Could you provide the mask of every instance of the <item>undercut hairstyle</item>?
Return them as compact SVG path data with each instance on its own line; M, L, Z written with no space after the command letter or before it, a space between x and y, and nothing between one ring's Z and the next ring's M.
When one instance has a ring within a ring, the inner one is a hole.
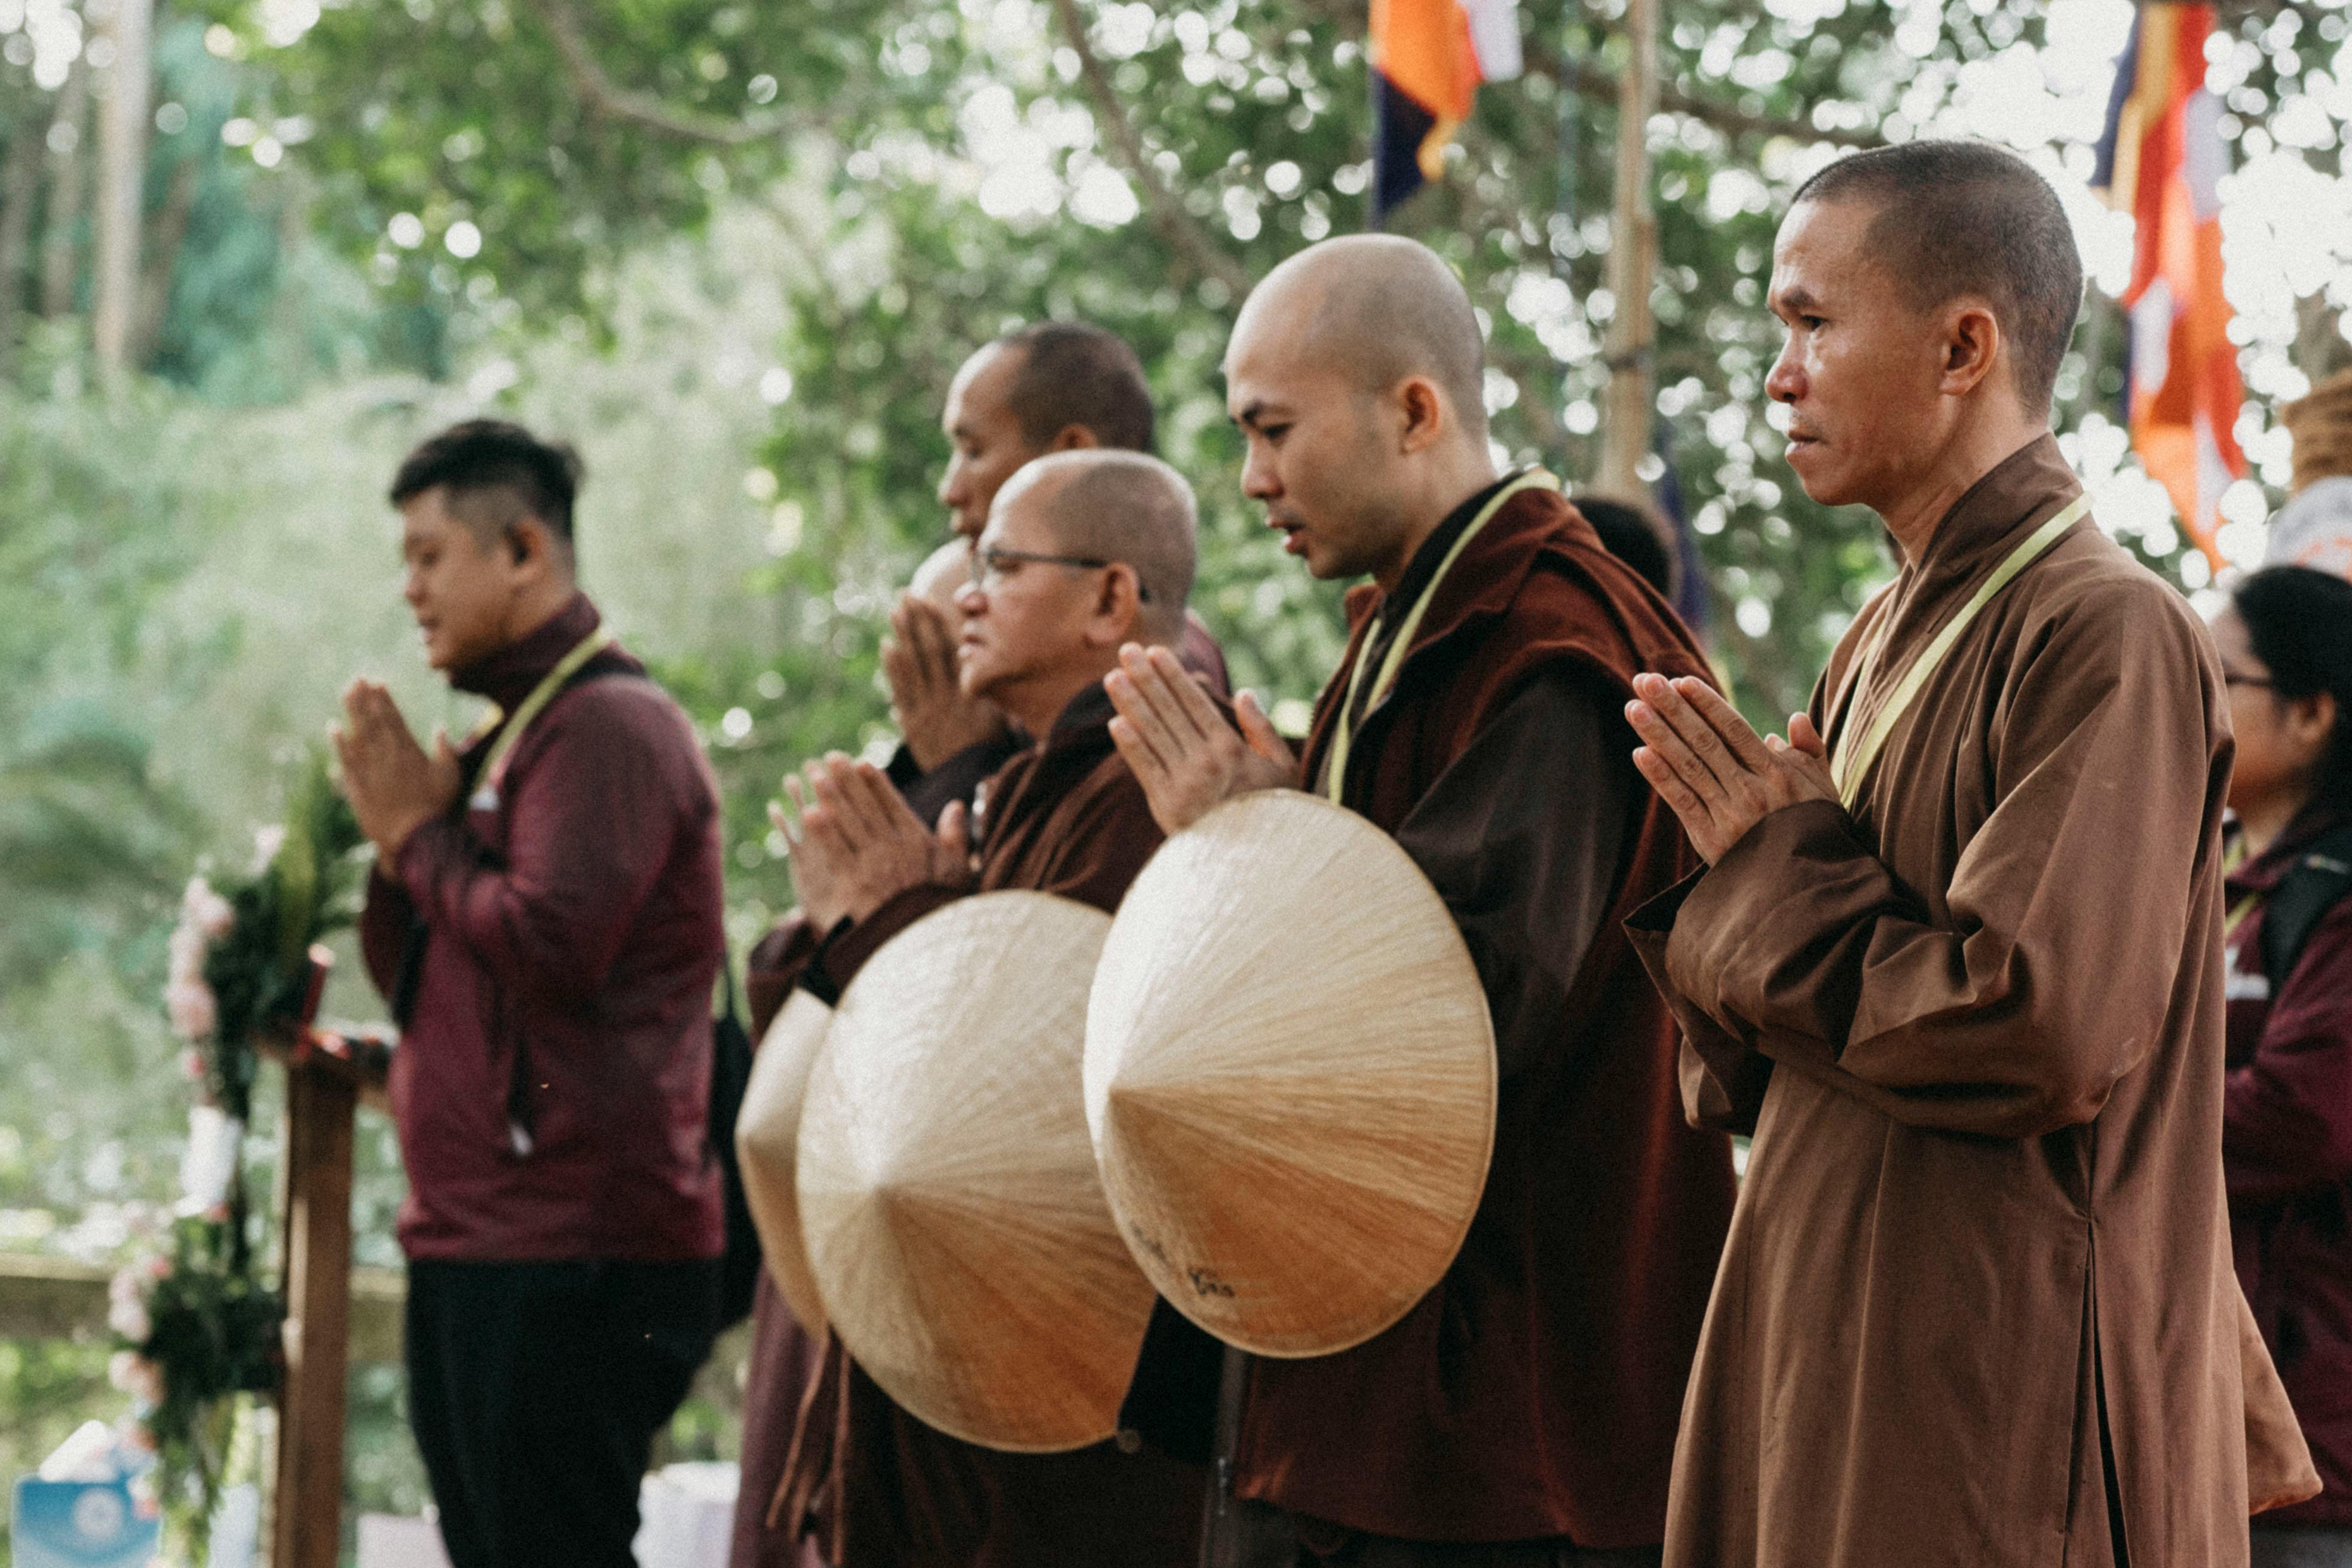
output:
M476 419L455 425L417 446L400 465L388 496L396 508L436 487L445 488L447 507L488 545L509 537L525 514L539 521L568 551L573 546L573 507L584 477L584 465L569 444L543 442L520 425L494 419Z
M997 344L1022 355L1008 395L1008 405L1032 447L1043 448L1073 425L1088 430L1101 447L1149 453L1154 446L1155 411L1141 361L1129 343L1105 329L1080 322L1051 321L1031 325L995 340Z
M1677 574L1675 562L1667 546L1661 527L1648 509L1628 502L1600 496L1577 496L1572 503L1597 531L1605 549L1649 583L1663 596L1671 600L1675 595Z
M1465 432L1483 446L1488 430L1484 394L1484 342L1475 310L1460 279L1444 259L1418 242L1394 236L1349 236L1300 255L1315 268L1323 289L1312 323L1314 337L1349 365L1366 392L1383 395L1412 375L1425 375L1442 388Z
M1140 618L1160 640L1171 641L1181 633L1196 569L1197 508L1192 488L1170 465L1148 454L1116 449L1092 449L1049 455L1028 466L1012 481L1033 492L1060 551L1129 565L1136 574L1144 596Z
M2327 692L2335 699L2336 719L2315 780L2315 799L2340 807L2352 806L2352 581L2310 567L2282 565L2261 569L2243 579L2232 592L2231 604L2246 628L2255 657L2268 668L2273 696L2289 700Z
M1876 207L1865 237L1870 252L1916 310L1932 310L1965 295L1989 303L2012 347L2016 387L2029 414L2047 416L2060 364L2082 303L2084 280L2080 256L2064 209L2047 182L2020 157L1983 142L1929 140L1863 151L1828 164L1799 187L1792 203L1864 202Z

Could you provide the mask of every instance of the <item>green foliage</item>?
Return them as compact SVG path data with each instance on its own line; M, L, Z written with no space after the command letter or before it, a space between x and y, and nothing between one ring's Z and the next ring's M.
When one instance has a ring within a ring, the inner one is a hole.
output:
M250 1119L257 1037L299 1016L313 984L310 947L355 921L364 868L359 857L364 842L350 806L335 790L322 751L314 751L292 794L291 805L277 850L258 875L225 894L234 924L205 953L202 973L215 998L217 1024L202 1046L206 1089L215 1103L240 1124Z

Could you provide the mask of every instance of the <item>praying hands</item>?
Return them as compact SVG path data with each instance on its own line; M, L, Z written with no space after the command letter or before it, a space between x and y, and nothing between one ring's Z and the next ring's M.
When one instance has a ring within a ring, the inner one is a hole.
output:
M1107 675L1104 686L1118 715L1108 726L1114 742L1144 790L1155 822L1170 835L1188 826L1223 800L1252 790L1298 786L1300 765L1250 693L1244 691L1234 703L1239 733L1169 648L1129 645L1121 649L1119 668Z
M1636 767L1681 821L1699 855L1712 866L1762 817L1783 807L1815 799L1838 800L1822 739L1805 714L1791 717L1789 739L1759 737L1727 700L1699 679L1686 677L1671 681L1654 673L1634 678L1635 700L1625 706L1628 719L1643 744L1632 753Z
M445 735L436 731L430 753L416 742L388 689L377 682L356 679L344 692L345 722L330 730L341 767L341 786L362 832L376 847L379 867L389 876L410 833L447 811L460 789L459 759Z
M965 807L954 802L942 812L937 832L926 827L879 769L836 752L806 765L802 775L787 775L782 784L799 815L797 824L778 802L770 804L771 820L788 843L791 870L802 911L818 933L829 931L843 920L863 921L898 893L929 882L961 888L971 879Z

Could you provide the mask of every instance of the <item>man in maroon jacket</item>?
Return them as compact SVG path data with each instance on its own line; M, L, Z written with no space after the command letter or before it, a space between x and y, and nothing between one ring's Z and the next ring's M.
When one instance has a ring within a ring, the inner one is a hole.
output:
M716 786L686 717L615 643L574 581L571 513L581 473L576 458L512 425L476 420L433 437L404 462L391 493L404 518L404 588L431 663L459 689L489 699L497 719L463 749L420 746L382 685L355 680L336 737L347 795L378 856L361 930L367 964L404 1029L389 1088L411 1190L398 1222L408 1267L406 1342L411 1413L454 1568L628 1568L649 1442L679 1404L714 1335L722 1232L719 1178L707 1142L712 989L723 952Z
M1225 359L1229 406L1248 444L1242 485L1318 577L1371 576L1349 597L1351 646L1323 693L1302 765L1245 697L1238 736L1159 650L1130 650L1107 685L1119 713L1110 731L1169 832L1243 789L1307 787L1359 812L1396 837L1443 896L1475 962L1492 1014L1501 1080L1493 1161L1478 1212L1447 1275L1401 1322L1352 1351L1297 1361L1228 1354L1213 1518L1204 1561L1214 1568L1528 1568L1657 1562L1680 1402L1733 1200L1727 1140L1685 1125L1677 1091L1675 1028L1619 926L1623 916L1694 864L1686 838L1624 759L1631 680L1654 658L1697 675L1706 663L1660 596L1609 552L1547 474L1496 472L1483 416L1481 338L1470 300L1437 256L1399 237L1356 237L1315 247L1276 269L1245 302Z

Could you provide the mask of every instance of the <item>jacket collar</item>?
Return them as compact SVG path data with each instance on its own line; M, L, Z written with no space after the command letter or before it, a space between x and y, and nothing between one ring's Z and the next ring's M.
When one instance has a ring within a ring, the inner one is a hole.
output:
M452 673L449 683L457 689L485 698L509 713L569 652L601 626L601 616L584 594L576 591L564 606L544 623L505 647Z
M2233 900L2245 894L2266 894L2274 889L2315 838L2352 821L2352 808L2316 801L2304 809L2263 852L2230 873L2226 879L2227 893ZM2233 836L2242 831L2233 820L2230 829Z

